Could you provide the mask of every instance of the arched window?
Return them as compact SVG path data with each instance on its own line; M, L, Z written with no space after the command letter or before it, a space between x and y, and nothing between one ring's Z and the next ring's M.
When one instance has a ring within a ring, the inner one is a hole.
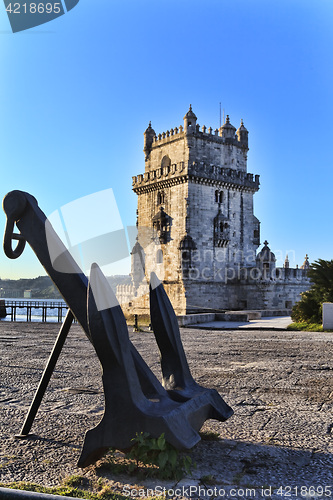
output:
M215 202L218 203L222 203L223 201L223 191L220 191L216 190L215 193Z
M161 168L163 169L167 168L171 166L171 159L167 155L163 157L161 163Z
M179 248L181 257L181 266L182 272L184 277L188 277L189 269L192 268L192 252L196 250L196 246L193 240L189 234L186 234L182 239L180 242Z
M165 202L165 195L164 191L159 191L157 195L157 203L158 205L166 203Z
M163 263L163 253L161 249L159 249L156 254L156 263L159 264Z

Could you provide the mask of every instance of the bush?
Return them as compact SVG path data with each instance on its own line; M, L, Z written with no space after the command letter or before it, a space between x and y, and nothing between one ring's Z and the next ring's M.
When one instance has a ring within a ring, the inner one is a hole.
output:
M302 322L317 323L321 323L322 309L321 301L315 292L311 288L308 292L302 293L301 300L297 303L296 303L292 309L291 317L294 322Z
M162 479L181 479L185 473L190 474L192 462L191 457L183 455L165 440L164 433L157 439L153 438L147 433L140 433L133 439L134 445L127 456L134 461L134 469L138 470L141 463L153 466L150 472Z
M291 317L294 322L322 323L322 302L333 302L333 260L329 261L320 259L311 264L308 274L312 284L310 289L301 295L301 300L293 306Z

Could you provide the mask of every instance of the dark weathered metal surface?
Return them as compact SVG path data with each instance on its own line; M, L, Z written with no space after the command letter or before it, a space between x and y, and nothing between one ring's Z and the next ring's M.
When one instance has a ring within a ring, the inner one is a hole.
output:
M159 281L155 273L151 273L150 286L150 303L151 321L155 337L160 351L163 380L163 385L173 399L177 401L183 401L204 393L211 400L211 409L206 418L213 418L222 421L226 420L233 414L233 410L228 406L214 389L208 389L203 387L196 383L191 374L181 340L178 321L171 303L164 289L163 285Z
M89 286L88 310L89 326L92 340L103 369L103 380L105 396L105 413L103 419L96 428L87 432L79 464L84 467L95 461L109 447L120 449L131 448L131 440L137 432L145 431L157 437L164 431L167 440L179 448L186 448L191 447L201 439L187 421L186 416L185 406L171 400L166 392L156 379L155 392L150 399L146 396L141 387L132 356L126 321L119 305L101 311L97 310L94 294ZM93 266L90 279L95 285L92 289L101 285L103 281L108 285L98 266ZM150 368L141 366L143 371L151 376ZM109 293L111 297L113 293L110 287Z
M97 264L92 265L89 285L86 277L50 225L46 236L47 216L39 209L36 199L27 193L13 191L4 198L4 209L7 215L4 249L7 257L16 258L22 253L26 240L30 245L64 298L73 313L92 342L102 366L105 397L105 414L97 427L87 432L78 466L84 467L96 461L110 447L121 449L129 448L136 433L146 431L156 438L164 432L167 440L177 448L190 448L200 440L198 431L206 419L213 418L223 421L232 415L232 410L222 399L216 391L203 388L196 383L191 375L181 341L176 317L162 285L156 282L156 276L152 276L153 285L151 291L152 323L161 354L164 388L157 379L130 341L124 316L115 296ZM55 269L50 258L48 243L51 237L52 244L61 249L61 259L65 273ZM12 250L12 239L19 239L18 248ZM14 235L14 223L20 230L20 235ZM29 432L32 421L26 423L25 432ZM57 357L61 349L56 349Z
M60 330L52 351L49 358L33 400L30 407L24 423L21 430L20 434L15 437L19 438L24 438L29 434L35 417L37 413L46 390L60 354L73 321L74 317L70 309L69 309L63 324Z
M0 318L5 318L7 315L5 300L0 300Z
M88 280L70 254L55 233L53 234L54 242L64 247L62 259L67 270L72 270L72 272L61 272L56 270L51 261L48 247L45 224L47 219L44 213L41 211L35 198L29 194L21 191L12 191L5 196L3 203L3 207L7 217L7 222L4 240L4 251L9 258L18 258L17 252L13 254L11 251L11 244L14 227L13 226L14 220L20 232L20 239L29 243L37 257L67 303L80 324L89 337L85 304L86 300Z

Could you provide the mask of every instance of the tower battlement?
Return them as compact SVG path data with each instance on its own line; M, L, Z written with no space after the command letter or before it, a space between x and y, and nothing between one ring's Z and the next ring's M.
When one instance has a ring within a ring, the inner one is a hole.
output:
M213 131L212 127L203 126L201 130L191 107L184 117L184 126L175 127L162 133L156 134L150 123L144 134L145 172L157 171L160 167L164 172L166 167L183 162L187 165L197 162L246 172L247 168L248 136L248 132L242 121L238 130L231 124L228 114L224 125Z
M245 147L244 141L241 140L235 129L235 134L231 134L227 137L222 125L219 129L210 127L208 128L204 125L200 129L200 125L196 123L195 129L188 129L185 135L183 126L176 127L161 133L154 135L152 141L152 147L154 147L183 138L187 134L196 135L199 137L205 137L210 140L217 143L222 144L233 144L240 147Z
M190 105L190 109L184 118L184 127L181 125L161 133L156 134L152 128L150 123L144 134L145 139L144 144L144 151L146 155L146 161L148 161L152 150L180 140L184 140L190 137L207 141L213 144L236 146L246 152L248 151L248 132L241 119L241 124L238 130L230 123L229 115L227 115L225 123L218 129L208 128L204 125L200 129L200 125L196 123L197 119Z
M159 143L164 144L168 142L172 142L173 140L177 140L183 138L184 138L184 134L183 127L181 124L178 129L178 127L172 128L171 129L164 132L158 134L153 137L153 142L152 147L156 147L156 143Z

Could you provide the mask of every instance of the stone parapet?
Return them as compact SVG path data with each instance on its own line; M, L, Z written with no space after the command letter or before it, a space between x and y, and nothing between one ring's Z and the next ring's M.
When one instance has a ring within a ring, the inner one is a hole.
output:
M167 130L166 132L160 133L153 138L152 145L152 149L156 148L175 141L184 139L185 135L184 131L183 130L183 126L180 125L178 129L178 126L173 129Z
M227 137L223 136L223 128L213 130L212 127L201 126L201 131L198 123L193 129L189 129L185 132L182 125L179 126L158 134L154 136L151 147L152 149L160 147L172 142L183 139L189 135L197 139L202 139L219 144L233 145L242 149L248 150L247 144L244 144L235 133L232 137Z
M259 175L254 175L254 174L229 168L220 167L215 165L208 165L202 162L194 162L188 166L188 173L190 177L197 178L201 182L223 186L228 188L241 189L245 188L254 192L259 190Z
M230 168L226 168L208 164L195 162L185 164L185 162L181 162L173 165L146 172L132 177L132 187L135 193L141 191L143 187L153 185L155 190L160 187L160 183L168 179L178 179L179 183L183 181L180 177L189 176L185 178L195 182L242 190L248 190L254 192L259 190L259 176Z

